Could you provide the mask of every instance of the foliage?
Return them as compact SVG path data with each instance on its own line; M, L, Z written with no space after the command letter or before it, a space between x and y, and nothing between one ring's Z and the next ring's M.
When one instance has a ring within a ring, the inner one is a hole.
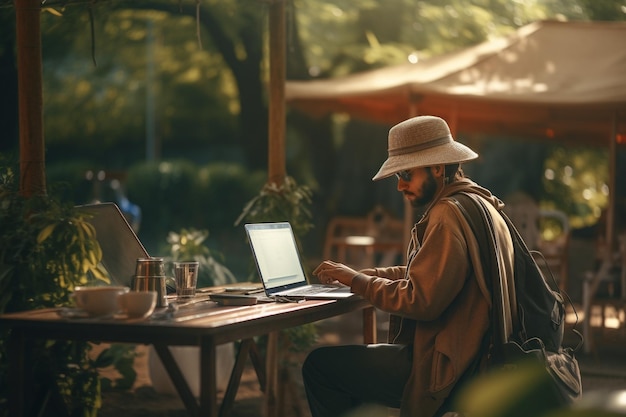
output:
M297 237L307 233L313 226L310 221L311 215L307 205L311 203L311 192L309 187L298 185L296 181L291 177L286 177L283 184L279 185L275 183L266 183L257 196L247 203L235 224L239 224L244 220L255 222L280 221L289 221Z
M104 377L100 378L102 390L109 390L114 389L123 390L127 390L132 388L136 380L137 374L135 370L134 363L135 359L138 355L134 345L122 344L111 344L108 348L104 349L99 355L96 361L98 368L104 368L107 366L112 366L117 370L121 377L114 380Z
M551 385L551 378L544 368L534 363L530 364L524 364L508 369L499 369L486 372L474 378L468 385L463 387L457 399L455 410L461 410L463 414L487 417L504 417L541 416L559 407L559 402Z
M517 28L534 21L551 18L584 19L586 10L575 1L563 0L516 2L505 0L449 0L443 3L437 0L425 0L417 2L410 0L389 0L385 1L367 0L354 1L344 0L303 1L297 0L294 4L299 31L302 38L311 76L336 76L382 66L403 63L413 59L423 59L479 43L490 38L509 34Z
M623 405L618 399L624 392L620 389L601 389L588 392L571 405L562 405L561 394L555 391L553 384L553 376L549 374L546 368L531 361L513 366L481 373L466 384L458 391L453 408L459 415L466 416L495 417L616 417L624 416Z
M199 268L197 285L200 287L223 285L237 282L236 277L220 261L224 259L221 254L211 250L205 245L205 241L209 234L208 230L183 229L178 233L171 231L166 240L170 245L170 257L167 259L173 262L178 261L195 261L199 262Z
M45 195L24 198L18 193L14 167L7 163L0 166L0 313L5 313L42 308L58 307L71 304L70 295L76 285L107 283L106 274L98 266L102 256L101 250L95 236L95 231L84 215L76 212L71 205L65 205L56 199ZM106 354L93 361L88 354L90 347L87 342L42 341L33 345L33 362L30 367L36 385L33 395L33 405L37 406L45 403L43 399L50 390L55 406L63 408L68 415L95 415L100 399L100 385L96 368L104 363ZM7 373L8 365L7 346L8 330L3 328L0 332L0 398L6 398L8 387Z
M55 307L69 302L69 296L75 285L84 285L94 280L106 283L106 274L97 266L103 254L95 237L95 230L85 215L75 211L72 205L66 205L48 196L35 196L27 200L18 194L15 184L14 170L10 168L3 168L0 186L0 232L2 244L0 248L0 265L2 269L2 300L0 304L0 311L17 311L41 307Z
M626 6L623 1L619 0L578 0L583 8L583 9L587 11L591 20L598 21L626 21Z
M146 126L158 119L158 132L160 145L174 152L206 146L208 142L224 143L236 126L236 114L232 102L237 100L233 79L225 67L221 57L207 41L200 49L195 35L197 22L192 17L154 11L113 10L102 6L94 9L94 39L90 34L89 14L75 8L65 9L61 17L45 13L42 18L44 73L46 92L46 110L44 114L47 142L55 146L49 158L62 157L61 151L71 146L73 155L85 155L95 160L122 145L126 152L109 154L121 165L142 158L145 148ZM66 114L81 114L67 124ZM93 39L95 48L92 52L90 43ZM148 108L145 100L151 101Z
M594 149L582 148L576 149L561 147L555 147L545 163L545 173L543 181L543 185L545 192L542 204L543 208L559 210L569 214L571 228L578 228L587 227L596 224L601 216L601 209L607 206L609 195L608 179L609 175L607 163L608 149Z

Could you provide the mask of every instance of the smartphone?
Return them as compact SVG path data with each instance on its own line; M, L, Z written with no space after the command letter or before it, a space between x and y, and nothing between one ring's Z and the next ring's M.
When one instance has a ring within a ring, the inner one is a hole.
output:
M235 306L253 305L257 304L257 298L253 296L246 295L240 294L236 294L218 293L216 294L211 294L210 297L211 300L216 302L221 305L228 305L230 306L237 305Z

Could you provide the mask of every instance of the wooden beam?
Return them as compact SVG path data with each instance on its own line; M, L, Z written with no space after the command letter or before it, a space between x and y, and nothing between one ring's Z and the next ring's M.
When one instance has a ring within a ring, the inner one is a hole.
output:
M270 3L269 10L269 46L270 64L269 99L269 131L268 178L269 182L279 185L283 184L286 174L285 126L285 102L286 54L285 7L284 0L275 0Z
M20 194L26 197L46 194L45 163L45 151L43 131L42 53L41 38L41 11L40 0L15 0L17 52L18 80L20 160Z

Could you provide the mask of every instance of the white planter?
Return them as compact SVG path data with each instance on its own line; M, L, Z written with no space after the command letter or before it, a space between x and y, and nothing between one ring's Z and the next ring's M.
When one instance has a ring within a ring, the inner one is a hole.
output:
M182 373L186 380L194 396L199 397L200 385L200 366L199 347L191 346L175 346L169 348ZM216 353L216 381L218 390L223 392L226 388L235 362L235 355L234 342L217 346ZM153 387L156 392L163 394L178 394L158 355L152 346L150 346L148 361L149 372Z

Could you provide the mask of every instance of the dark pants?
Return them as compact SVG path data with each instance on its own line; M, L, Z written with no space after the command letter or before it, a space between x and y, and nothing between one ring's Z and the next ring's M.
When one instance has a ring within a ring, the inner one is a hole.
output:
M362 405L375 404L399 409L405 384L410 375L412 364L412 346L395 344L377 344L375 345L355 345L320 347L311 352L306 359L302 368L303 379L312 417L338 417Z

